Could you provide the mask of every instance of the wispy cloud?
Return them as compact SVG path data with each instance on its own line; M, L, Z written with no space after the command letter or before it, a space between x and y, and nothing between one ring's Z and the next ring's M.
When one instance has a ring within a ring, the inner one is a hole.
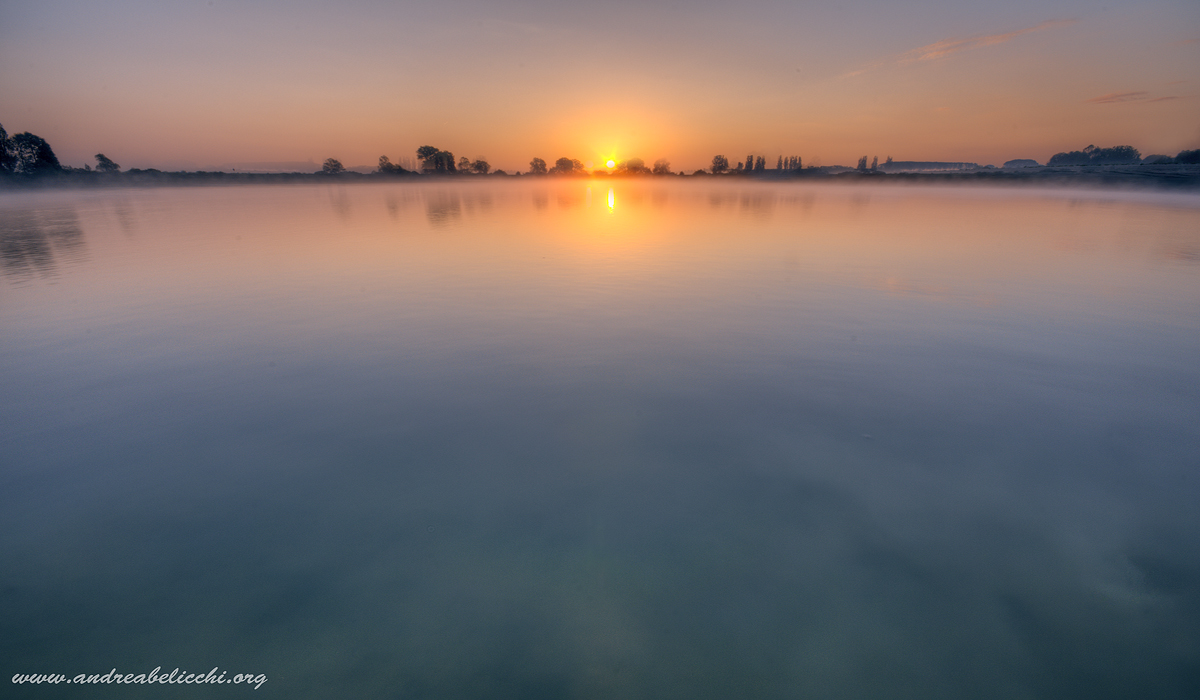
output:
M1115 93L1111 93L1086 100L1089 103L1101 104L1118 103L1136 101L1140 101L1148 99L1149 93L1142 91L1135 92Z
M1179 96L1165 96L1154 98L1150 98L1150 94L1145 91L1134 91L1136 92L1111 93L1086 100L1084 102L1095 104L1109 104L1135 102L1151 103L1179 99Z
M1005 33L974 37L965 39L947 39L912 50L902 55L899 60L900 64L939 59L958 52L1006 43L1019 36L1044 30L1072 25L1078 21L1073 19L1065 20L1049 20L1034 26Z
M903 65L941 59L956 53L1005 43L1023 35L1072 25L1079 21L1075 19L1063 19L1059 20L1049 20L1030 27L1004 33L978 36L962 39L950 38L917 48L843 75L842 78L856 76L887 65Z

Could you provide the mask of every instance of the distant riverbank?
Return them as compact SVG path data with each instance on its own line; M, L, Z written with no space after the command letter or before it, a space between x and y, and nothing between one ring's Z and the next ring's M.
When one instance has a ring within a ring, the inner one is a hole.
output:
M963 184L1107 187L1129 187L1155 189L1200 189L1200 165L1189 164L1147 165L1130 165L1048 166L1020 168L985 168L961 171L886 173L879 171L861 171L838 166L812 167L796 170L766 170L715 175L704 172L687 175L619 175L604 173L561 175L499 174L477 175L441 175L411 173L371 173L343 172L336 174L316 173L165 172L154 170L132 170L115 173L100 173L76 170L43 174L35 177L0 177L0 192L53 188L87 189L96 188L278 184L339 184L397 182L473 182L485 180L543 180L549 182L581 179L706 180L753 181L858 182L908 184Z

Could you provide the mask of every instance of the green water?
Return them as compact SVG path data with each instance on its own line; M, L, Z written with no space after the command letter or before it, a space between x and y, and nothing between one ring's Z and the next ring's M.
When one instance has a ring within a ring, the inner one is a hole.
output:
M1143 193L530 180L521 183L201 188L0 194L0 653L7 697L522 698L1191 698L1200 694L1200 196ZM10 685L14 673L145 673L155 668L267 675L261 687Z

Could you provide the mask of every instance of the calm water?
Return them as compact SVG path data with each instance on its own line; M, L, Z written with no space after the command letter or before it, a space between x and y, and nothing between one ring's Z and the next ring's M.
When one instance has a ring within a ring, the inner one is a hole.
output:
M9 697L364 698L1197 698L1200 684L1200 196L1182 195L770 185L528 183L216 188L0 194L0 678ZM14 673L144 673L156 667L266 674L263 687L12 687Z

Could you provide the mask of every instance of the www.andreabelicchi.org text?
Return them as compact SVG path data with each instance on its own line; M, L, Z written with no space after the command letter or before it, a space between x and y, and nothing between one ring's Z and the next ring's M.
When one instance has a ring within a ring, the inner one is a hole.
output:
M252 685L256 690L269 679L263 674L239 673L226 678L227 672L215 667L207 673L189 673L176 668L169 672L162 672L161 667L156 667L152 672L133 674L135 673L122 674L115 668L104 674L79 674L71 678L61 674L17 674L12 677L13 684L58 684L62 683L75 684L237 684Z

